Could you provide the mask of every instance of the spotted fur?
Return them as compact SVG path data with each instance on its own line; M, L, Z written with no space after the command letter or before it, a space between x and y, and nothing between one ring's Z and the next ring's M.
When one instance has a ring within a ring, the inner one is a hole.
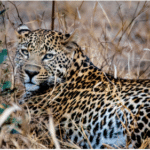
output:
M18 29L18 35L19 41L16 54L16 59L15 59L20 75L21 81L25 84L26 92L20 102L25 110L28 107L32 116L38 120L41 116L43 119L42 124L48 122L49 115L48 113L51 108L56 128L58 138L70 140L83 148L104 148L104 144L108 144L116 148L118 146L122 147L126 146L126 142L131 147L137 148L140 147L143 140L150 136L150 80L133 80L116 78L103 72L98 68L92 64L87 56L84 55L80 47L75 42L75 34L71 35L49 30L39 29L31 32L28 27L23 27Z

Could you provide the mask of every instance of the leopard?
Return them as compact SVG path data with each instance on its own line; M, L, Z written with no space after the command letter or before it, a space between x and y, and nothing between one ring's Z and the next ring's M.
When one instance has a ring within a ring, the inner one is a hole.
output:
M130 148L140 148L144 140L150 137L150 79L131 79L115 78L113 75L106 73L92 63L81 48L77 43L78 32L76 29L72 34L59 32L59 31L44 29L31 30L26 24L20 24L16 32L18 40L16 51L15 61L21 82L23 83L26 90L19 102L20 106L25 110L30 111L31 117L31 124L36 119L38 127L39 118L42 118L42 123L45 124L49 122L49 114L50 110L54 121L57 138L62 140L71 141L82 148L92 148L97 149L104 148L108 145L115 148L128 146ZM36 127L31 131L36 130L36 134L44 132Z

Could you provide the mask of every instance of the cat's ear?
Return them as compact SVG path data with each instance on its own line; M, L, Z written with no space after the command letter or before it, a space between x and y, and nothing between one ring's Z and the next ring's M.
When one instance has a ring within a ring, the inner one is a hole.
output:
M77 29L71 34L66 34L64 35L64 39L61 43L64 47L66 52L68 52L68 53L72 51L72 49L73 51L75 47L76 49L77 44L76 44L78 37L78 29Z
M27 37L30 32L31 32L29 28L29 27L23 24L22 24L18 26L16 33L19 40L20 40L26 37L26 35Z

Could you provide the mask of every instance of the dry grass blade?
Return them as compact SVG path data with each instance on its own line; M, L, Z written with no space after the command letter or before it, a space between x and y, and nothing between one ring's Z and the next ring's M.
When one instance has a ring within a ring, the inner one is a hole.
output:
M17 12L18 16L18 18L19 18L21 23L23 24L23 22L21 18L17 7L13 2L9 1L15 8Z
M65 142L61 140L58 141L64 146L66 146L70 148L71 149L80 149L82 148L72 142L70 139L68 143L68 141L66 142Z
M15 139L11 139L11 140L18 150L19 148L20 150L20 147L18 143Z
M111 28L112 28L112 26L107 14L106 13L106 12L102 6L100 2L98 2L99 5L103 12L103 13L107 20Z
M21 108L15 104L14 103L12 107L8 108L4 111L0 117L0 127L4 122L7 118L8 118L11 113L17 110L20 110L21 112Z
M54 124L53 118L52 115L50 115L49 120L49 130L51 134L51 136L55 145L56 149L60 149L60 146L56 137L55 129Z
M101 84L103 83L101 82L97 83L93 88L93 92L95 88Z
M114 78L118 79L117 78L117 68L115 64L114 66Z
M149 17L150 15L149 2L130 2L132 1L125 2L121 2L77 1L44 1L32 2L26 1L10 2L4 1L0 3L0 10L8 10L0 16L0 49L8 49L8 58L5 64L0 64L0 92L4 81L11 81L11 89L18 88L14 93L8 94L3 98L0 94L0 102L1 100L0 108L5 109L2 104L6 102L9 106L13 102L15 102L22 97L24 90L23 86L19 80L19 75L14 64L14 59L17 42L15 34L15 30L19 23L26 23L33 31L40 28L49 29L54 29L60 32L69 33L78 28L80 32L79 33L80 40L76 41L82 48L85 47L84 53L89 57L93 64L106 73L110 73L116 78L120 77L127 79L130 74L130 78L135 79L139 78L142 79L150 78L150 54L150 41L150 34ZM0 116L0 123L1 127L0 138L0 148L28 148L32 149L37 148L48 148L48 146L52 147L61 148L81 149L79 145L70 140L64 141L61 135L59 140L56 138L53 118L49 120L51 124L48 124L48 127L43 126L41 129L50 128L48 132L42 131L41 137L30 133L29 122L35 118L29 106L23 105L27 107L27 112L21 111L20 119L22 123L19 129L13 121L8 127L4 122L9 114L15 119L19 120L17 113L20 115L20 111L11 114L13 111L11 107ZM122 91L119 90L122 85L115 84L106 74L104 74L110 83L114 85L112 96L121 102L111 106L114 107L121 107L122 112L128 111L134 121L134 125L127 127L127 116L123 114L125 122L121 122L122 126L127 130L127 135L131 133L129 129L133 130L137 126L136 119L140 114L140 105L137 115L135 115L126 107L122 101ZM43 101L48 101L49 105L54 102L60 105L60 102L56 101L56 100L64 90L66 87L62 86L54 97L50 97L56 92L56 85L50 93L46 93L40 102L45 104L41 107L44 111L48 104ZM82 135L81 141L85 140L90 144L87 138L86 128L84 129L82 125L75 124L76 128ZM150 139L145 139L140 148L149 148ZM97 87L103 85L103 82L99 81L93 88L93 92ZM45 137L48 136L52 143L44 143ZM16 130L19 134L9 134L12 129ZM105 103L109 103L107 95L105 93ZM104 143L105 148L112 149L112 147ZM121 148L128 148L128 140L125 145ZM40 121L37 125L34 121L33 126L42 125ZM105 89L108 93L111 90L109 86ZM54 5L51 3L55 3L55 11L54 9ZM55 85L57 79L55 75ZM70 101L69 97L66 101ZM49 132L53 136L49 136ZM6 144L2 141L6 140ZM144 69L143 64L146 64ZM119 114L116 115L119 119ZM13 136L11 135L16 135L17 138ZM116 145L115 148L119 148Z
M109 146L111 145L105 144L103 142L104 147L106 147L108 149L114 149L114 147Z
M147 149L149 147L150 143L150 138L146 138L142 143L141 147L138 149Z
M93 149L91 144L82 126L81 128L82 132L84 136L87 141L88 145L89 143L90 149Z

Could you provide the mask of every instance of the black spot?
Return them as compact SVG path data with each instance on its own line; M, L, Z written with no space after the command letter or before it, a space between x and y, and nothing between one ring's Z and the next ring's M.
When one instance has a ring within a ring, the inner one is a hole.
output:
M147 134L144 132L142 132L141 135L142 138L145 139Z
M33 113L37 114L39 112L37 110Z
M90 66L89 69L93 69L93 66Z
M79 114L78 112L77 117L80 118L82 114L80 112Z
M88 108L86 108L83 113L84 114L86 114L88 112Z
M137 138L138 146L136 147L140 147L141 145L141 138L138 134L137 136Z
M100 107L98 107L94 110L97 111L98 111L102 108Z
M78 132L79 137L83 137L82 136L81 132Z
M133 130L137 133L139 133L139 130L137 129Z
M62 100L59 98L57 98L56 101L59 102Z
M117 122L116 120L117 128L120 128L121 124L118 120Z
M100 137L101 133L99 133L96 139L96 145L99 145L100 141Z
M87 119L86 115L83 119L83 123L84 125L87 121Z
M146 111L147 113L150 112L150 108L147 108Z
M91 131L89 130L91 130L91 125L90 124L87 126L87 130Z
M73 133L72 129L69 129L69 135L70 137Z
M76 112L74 112L71 116L72 121L73 120L76 114Z
M72 123L70 123L69 122L68 127L72 127Z
M83 147L83 149L87 149L88 148L86 144L84 144Z
M70 37L70 34L65 34L65 37L68 38Z
M100 149L104 149L105 147L103 144L100 148Z
M130 105L129 108L131 110L135 109L134 108L133 105Z
M97 121L98 116L92 123L94 125Z
M81 110L85 110L84 109L86 106L87 105L83 105L81 108Z
M113 127L110 132L110 138L112 138L113 137L114 129Z
M138 104L136 108L137 109L142 105Z
M148 118L150 118L150 113L147 114Z
M98 132L99 127L99 121L95 126L93 130L93 132L95 135L97 130Z
M136 139L135 135L132 131L131 135L131 139L135 141Z
M76 120L75 123L78 124L79 124L80 120Z
M111 119L108 124L108 125L110 129L113 123Z
M70 75L73 76L75 72L72 70L71 69Z
M92 142L94 137L91 135L90 136L90 140L89 138L90 142Z
M145 93L149 93L147 92L150 90L146 89L144 91Z
M92 111L89 115L89 118L93 117L91 116L93 116L93 112ZM89 123L90 122L92 121L89 119Z
M98 88L94 88L94 91L97 92L100 90Z
M101 77L99 76L95 79L97 80L101 80Z
M100 125L100 129L104 128L103 127L103 121L101 121Z
M104 119L104 126L106 123L106 117L108 116L105 116Z
M148 104L144 104L144 107L148 107L150 105Z
M148 122L148 120L145 116L144 118L143 116L142 121L144 121L145 124L149 123Z
M77 71L79 69L79 65L76 61L74 65L75 66L77 67Z
M33 107L33 110L36 110L37 108L38 107Z
M140 98L138 98L133 102L138 103L140 100Z
M148 130L149 129L145 128L144 132L145 134L145 138L147 136Z
M144 115L143 111L140 111L140 116L143 116Z
M83 66L86 67L88 66L87 63L83 63Z
M77 143L78 139L77 135L76 137L75 135L74 142Z
M129 103L130 102L126 102L125 105L127 106Z
M112 108L110 108L109 107L108 112L110 112L114 109Z
M115 113L115 111L109 115L109 118L113 117Z
M66 46L67 49L72 49L72 47L70 46Z
M142 130L144 126L143 123L139 123L138 126L140 130Z
M73 109L74 110L78 108L79 107L79 103L78 105L77 103Z
M103 134L106 139L107 137L107 129L104 129Z
M150 131L147 132L148 137L150 137Z
M101 112L101 117L103 117L107 110L108 109L103 109Z

